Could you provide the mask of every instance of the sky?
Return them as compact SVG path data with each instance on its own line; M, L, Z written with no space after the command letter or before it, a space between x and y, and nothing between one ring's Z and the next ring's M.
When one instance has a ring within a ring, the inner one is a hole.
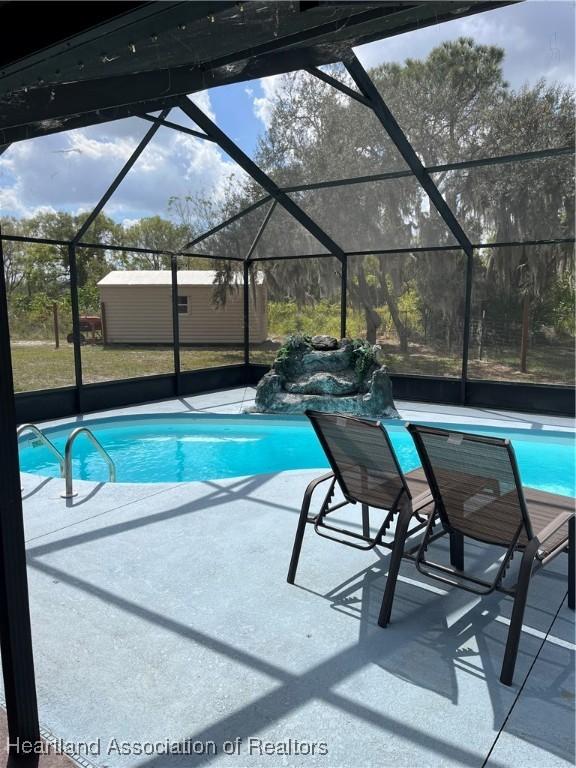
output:
M0 214L25 217L42 210L63 210L75 213L93 208L151 124L138 118L125 120L21 142L10 147L0 158ZM513 89L542 78L574 86L574 53L575 3L571 0L529 0L522 3L415 31L357 48L356 54L365 67L371 67L389 61L402 63L407 58L423 58L439 43L463 36L473 37L478 43L500 45L505 51L504 76ZM232 175L242 179L243 172L211 142L202 141L162 127L103 210L117 221L127 223L152 215L168 216L168 197L200 192L219 196ZM215 88L192 97L249 156L254 154L258 137L266 128L273 100L282 84L280 76ZM190 127L190 122L183 113L173 109L170 119Z

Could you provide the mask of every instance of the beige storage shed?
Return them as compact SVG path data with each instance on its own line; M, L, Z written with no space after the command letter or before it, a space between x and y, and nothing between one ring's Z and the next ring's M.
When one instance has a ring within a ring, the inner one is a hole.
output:
M137 271L112 271L98 283L102 308L104 341L109 344L129 344L172 343L171 271ZM180 340L181 344L238 344L243 342L243 287L228 293L226 304L222 307L216 306L212 302L216 272L212 270L187 270L178 272L178 299ZM250 290L250 342L255 343L265 342L267 338L267 298L262 272L256 277L256 290Z

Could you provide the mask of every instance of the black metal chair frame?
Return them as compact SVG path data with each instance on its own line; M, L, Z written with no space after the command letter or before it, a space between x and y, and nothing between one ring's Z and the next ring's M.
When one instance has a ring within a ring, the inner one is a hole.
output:
M339 415L340 418L362 421L378 430L380 438L386 441L402 483L402 488L390 508L382 506L370 505L377 509L382 509L387 512L384 521L374 536L370 535L369 505L360 502L362 510L362 534L329 524L326 519L330 514L350 504L359 503L349 492L332 453L322 433L312 419L311 422L333 471L311 481L307 487L304 495L287 578L288 583L294 584L306 525L313 525L315 532L320 536L357 549L370 550L377 546L393 550L398 536L398 521L393 541L385 542L384 537L396 515L405 513L406 525L402 532L402 541L425 529L428 524L428 516L418 515L423 509L433 503L432 495L427 496L418 507L414 508L411 503L412 497L407 482L399 464L388 434L380 421L375 421L349 416ZM320 484L330 481L327 492L317 514L310 516L310 507L313 495ZM451 536L451 555L454 562L458 562L459 552L457 541ZM331 505L337 483L345 500ZM415 519L417 524L410 528L410 522ZM307 414L315 415L313 411L306 411Z
M528 590L531 577L541 568L562 552L567 552L569 557L568 578L568 607L575 610L575 513L564 513L541 531L538 537L534 535L513 447L509 440L475 435L465 435L466 439L500 445L507 449L516 486L522 518L521 522L506 551L493 581L489 582L464 573L463 535L450 526L433 470L417 426L407 424L416 446L436 505L435 514L429 518L422 541L415 546L405 550L407 535L403 532L409 526L409 518L405 511L401 511L383 600L378 622L384 628L389 624L400 563L403 558L413 560L419 572L428 577L479 595L486 595L498 591L513 597L514 602L500 679L504 685L512 684ZM453 568L427 560L424 554L431 543L445 533L449 534L453 543L451 551L451 563ZM538 553L545 541L568 521L568 545L562 544L541 558ZM502 583L516 551L524 551L515 585L507 588ZM440 521L443 531L433 534L434 527ZM522 531L526 534L527 544L519 544ZM449 431L436 429L434 433L450 435ZM467 538L476 538L466 533ZM487 477L486 486L491 483Z

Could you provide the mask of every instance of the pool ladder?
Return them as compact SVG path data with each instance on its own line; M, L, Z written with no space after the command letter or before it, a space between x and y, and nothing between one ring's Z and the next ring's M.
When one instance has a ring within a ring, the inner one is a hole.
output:
M89 439L100 454L108 466L109 482L116 482L116 468L113 459L88 427L81 426L73 430L69 435L66 442L63 456L45 434L35 424L23 424L17 430L17 438L29 431L48 448L58 461L60 468L60 474L65 480L65 492L61 494L61 498L71 498L77 495L73 488L72 448L77 438L83 434Z

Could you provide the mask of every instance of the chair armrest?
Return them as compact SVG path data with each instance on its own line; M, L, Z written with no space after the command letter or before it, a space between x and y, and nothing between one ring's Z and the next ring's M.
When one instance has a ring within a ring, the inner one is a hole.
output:
M307 515L309 510L313 494L316 488L322 483L328 480L334 479L334 473L331 472L313 479L305 489L302 505L301 512Z
M415 514L423 508L427 506L434 501L434 498L431 491L428 490L423 492L416 497L412 499L412 510L414 514Z
M303 503L309 505L313 494L315 490L318 486L324 482L335 478L334 472L329 472L310 481L310 482L307 486L304 494Z
M330 472L314 479L308 484L306 491L312 491L321 483L334 478L334 472Z
M561 527L568 522L571 518L575 516L575 512L571 511L571 512L565 511L567 512L562 512L552 521L539 532L536 537L541 545L543 543Z

